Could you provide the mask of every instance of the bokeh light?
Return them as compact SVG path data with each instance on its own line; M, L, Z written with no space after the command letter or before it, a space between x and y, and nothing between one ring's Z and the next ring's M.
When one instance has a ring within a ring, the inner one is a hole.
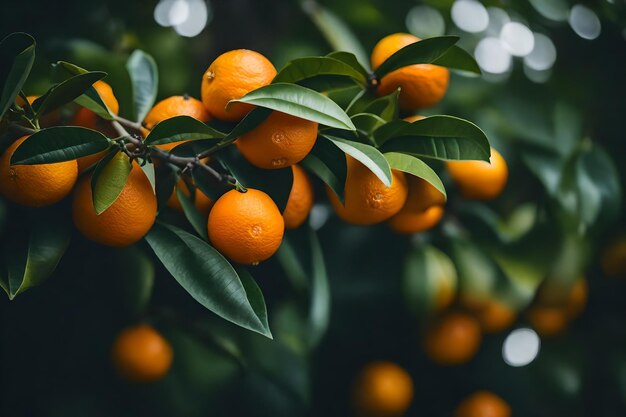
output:
M554 65L557 56L556 47L550 38L543 34L539 33L534 33L534 47L531 53L524 57L524 62L526 66L537 71L548 70Z
M500 39L492 37L486 37L479 42L475 49L475 57L482 70L492 74L502 74L506 72L511 68L512 62L512 56L504 47Z
M515 56L526 56L534 49L534 38L533 34L528 27L521 23L517 22L507 22L502 28L500 35L503 47L510 53Z
M182 36L191 37L197 36L206 26L211 15L206 2L202 0L188 0L190 14L185 21L174 26L176 32Z
M569 16L569 21L570 25L576 34L585 39L592 40L598 37L601 32L601 23L594 11L583 5L576 5L572 7Z
M319 230L327 221L331 213L329 207L321 204L315 204L312 208L309 217L309 224L313 230Z
M487 11L483 4L475 0L456 0L451 9L451 17L457 27L466 32L473 33L483 32L487 27L489 23L489 16Z
M415 6L407 14L405 23L408 30L414 35L421 38L440 36L445 33L445 20L441 13L435 8L428 6Z
M509 365L515 367L519 367L527 365L533 361L538 355L540 348L540 340L536 332L528 328L521 328L513 331L508 335L503 344L502 353L504 361Z
M489 18L489 22L486 31L488 35L495 36L499 36L504 25L512 20L509 15L504 9L495 7L488 7L487 10Z
M212 15L210 7L205 0L160 0L154 10L154 17L156 22L160 25L166 27L173 27L176 32L181 36L190 37L197 36L206 26Z

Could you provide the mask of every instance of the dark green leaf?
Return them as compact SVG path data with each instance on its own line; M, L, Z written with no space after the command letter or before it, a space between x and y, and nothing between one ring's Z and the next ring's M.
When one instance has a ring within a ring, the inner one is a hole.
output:
M352 86L356 86L360 88L360 84L356 84L352 79L344 76L330 75L319 75L300 81L298 84L304 87L320 92L327 93L333 91L347 88Z
M183 209L183 211L187 219L199 236L208 241L207 219L199 212L190 198L186 196L184 192L178 187L176 187L176 194L179 201Z
M366 68L369 68L369 61L367 53L359 40L343 20L326 8L318 4L311 3L309 7L305 7L305 11L309 14L312 20L334 50L339 51L347 51L353 53L360 64Z
M260 291L248 275L243 277L243 281L229 262L216 250L206 242L176 227L156 223L145 238L165 267L186 291L199 303L219 316L244 328L254 331L271 338L271 334L267 322L263 299Z
M150 301L154 284L155 271L152 259L146 255L144 251L135 246L132 246L120 249L112 267L115 268L114 287L117 296L120 297L122 304L121 306L125 313L136 317L145 313Z
M35 100L32 105L37 117L47 113L73 101L87 91L93 84L106 76L105 72L88 72L82 74L76 75L52 87L42 96Z
M7 242L4 252L6 269L6 277L0 277L0 284L11 300L27 289L40 284L51 275L68 247L71 235L71 227L65 218L59 218L55 213L46 211L29 217L30 231L27 241L23 242L17 237Z
M150 132L144 142L148 145L159 145L183 141L190 141L210 139L222 139L225 135L202 122L189 116L177 116L165 120L157 124Z
M407 46L397 51L386 60L374 71L377 76L381 78L393 71L406 66L417 64L428 64L432 63L444 55L460 38L456 36L442 36L425 39Z
M221 182L208 172L205 169L195 168L192 173L192 177L194 181L194 183L198 188L202 192L211 199L215 201L227 190L227 185Z
M386 153L384 155L392 169L396 169L423 179L432 185L445 196L446 196L445 188L439 177L431 167L418 158L410 155L392 152Z
M278 83L265 86L251 92L239 99L231 101L229 104L235 102L241 102L263 107L282 112L298 117L320 123L320 124L340 129L356 130L350 119L340 107L330 99L315 91L295 84Z
M322 137L330 141L344 152L357 160L367 167L373 173L387 186L391 186L392 176L389 164L383 155L374 147L357 142L351 141L345 139L332 136L323 135Z
M312 272L311 293L311 297L309 313L310 331L310 342L313 347L317 345L327 330L330 317L331 299L328 278L322 250L320 243L314 231L310 229L311 261Z
M27 138L16 150L11 158L11 165L26 164L45 164L73 160L85 156L92 155L107 149L110 145L108 139L98 131L80 127L67 127L54 127L41 130Z
M385 120L375 114L369 113L359 113L351 116L351 118L358 132L368 138L372 137L373 132L381 126L387 122Z
M92 197L95 210L98 215L102 213L114 203L121 193L125 185L132 168L128 156L122 152L114 151L101 160L97 165L91 178Z
M344 191L347 174L347 167L345 154L331 141L318 138L312 150L301 163L305 167L314 173L332 189L343 204L344 199Z
M0 84L1 88L0 103L0 119L10 107L13 105L18 94L27 79L33 64L35 57L35 41L29 34L18 32L20 33L12 33L0 41Z
M255 314L259 319L263 326L263 328L267 330L266 336L272 337L269 331L268 317L266 305L262 291L252 276L245 267L237 264L234 268L238 275L245 290L249 302Z
M248 113L228 134L224 139L224 141L231 141L237 138L254 129L267 119L272 112L272 110L267 108L261 107L257 107Z
M485 133L476 125L466 120L450 116L433 116L410 123L403 121L392 122L375 132L376 141L385 153L390 151L413 154L417 156L446 160L478 160L489 161L490 155L490 145Z
M135 121L141 122L152 107L156 99L158 87L158 72L156 64L153 58L142 50L137 49L129 56L126 66L131 80L133 91Z
M456 45L453 45L441 56L432 62L433 64L479 75L481 74L480 68L471 54Z
M293 180L293 173L291 167L280 169L267 170L258 168L253 166L238 153L234 147L230 146L217 155L219 159L228 169L236 179L240 183L245 187L261 190L268 194L274 201L281 212L285 209L291 191Z
M59 83L73 76L87 73L89 71L74 64L64 61L58 61L52 65L52 73L51 77L53 82Z
M148 179L154 192L156 193L156 175L155 171L154 164L150 162L147 162L142 165L141 166L142 170Z
M354 68L350 65L331 57L305 57L296 59L291 61L277 74L272 83L297 83L306 79L318 76L340 76L349 78L364 86L367 82L366 76Z
M377 115L388 122L392 121L398 118L398 113L399 109L398 102L400 91L399 89L392 93L382 97L380 97L370 101L368 96L364 96L363 99L351 106L348 112L351 116L357 113L371 113Z
M357 58L353 53L342 51L334 51L326 55L328 57L333 58L342 62L350 66L361 74L367 79L369 75L367 69L362 66L359 62Z
M75 103L92 111L102 118L106 120L114 120L115 116L112 114L103 100L99 95L96 89L92 85L85 93L74 100Z
M294 288L299 291L303 291L309 288L309 284L307 274L302 264L298 258L298 252L292 243L288 234L285 234L278 250L275 255L275 259L279 262Z

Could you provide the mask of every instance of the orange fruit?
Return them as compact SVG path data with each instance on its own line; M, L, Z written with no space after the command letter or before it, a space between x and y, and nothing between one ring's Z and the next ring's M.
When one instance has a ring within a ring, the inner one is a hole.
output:
M501 302L493 300L489 300L480 307L476 313L477 318L481 325L482 329L485 333L496 333L504 330L510 327L515 321L517 317L517 313L512 308Z
M169 342L151 326L143 324L126 328L115 339L112 349L112 362L119 375L128 380L136 382L152 382L160 379L169 371L173 357L173 351Z
M201 101L186 95L183 96L173 96L162 100L155 105L147 114L142 124L146 130L144 136L159 123L167 119L178 116L189 116L203 122L208 122L211 117ZM180 144L182 142L174 142L156 146L162 149L168 151Z
M526 316L532 327L536 330L539 335L546 337L554 336L564 331L568 323L568 318L564 309L558 307L536 306L531 306L527 312Z
M424 211L415 213L401 211L389 220L389 224L393 231L402 234L413 234L431 229L437 225L443 217L444 211L443 207L439 206L432 206Z
M100 215L96 214L92 199L91 180L91 175L87 176L80 181L75 192L72 208L73 221L78 230L89 239L105 245L122 247L130 245L141 239L150 229L155 221L157 208L157 201L150 182L139 165L133 161L133 166L126 183L118 197L112 205Z
M80 108L75 115L70 125L83 127L99 131L110 137L116 137L117 133L111 126L110 122L100 118L97 114L86 108ZM119 111L119 104L109 84L103 81L98 81L92 85L104 103L113 114L117 115ZM83 157L77 159L79 172L80 174L90 167L94 165L105 156L107 151L103 151L96 154Z
M408 194L406 202L400 211L389 220L390 227L398 233L414 233L430 229L436 225L441 219L443 215L443 209L442 207L445 203L445 196L438 190L428 182L416 176L408 175Z
M23 136L10 145L0 158L0 192L8 199L19 204L35 207L41 207L53 204L61 200L70 193L77 179L78 173L76 160L48 164L26 165L10 165L11 158L15 150L30 136Z
M285 229L294 229L299 227L307 218L312 208L314 201L313 189L311 182L304 169L297 165L292 165L293 177L293 183L286 207L283 213L283 217L285 225Z
M512 412L510 406L500 397L488 391L479 391L464 399L457 408L454 413L454 417L510 417Z
M176 189L180 189L186 197L190 197L190 191L185 181L181 178L177 183L176 187L167 202L167 206L180 212L184 212L182 206L177 196ZM197 188L194 188L194 195L195 197L194 204L197 210L207 217L213 204L213 201Z
M575 282L570 291L567 298L565 307L566 313L569 319L573 319L577 317L582 313L586 306L588 298L588 287L586 279L582 277Z
M280 112L272 112L269 117L253 130L241 136L235 143L242 155L252 164L260 168L269 169L274 169L292 166L306 157L313 147L317 138L318 124L313 122Z
M497 197L503 190L506 184L508 176L508 170L507 163L497 150L491 148L491 152L490 163L483 161L448 161L447 164L448 169L453 179L459 188L463 196L469 199L487 200Z
M211 242L220 252L233 261L243 264L255 265L273 255L278 249L282 241L284 230L284 220L274 201L264 192L253 189L249 189L244 193L234 190L229 191L220 197L215 203L209 215L208 222L208 234Z
M213 61L203 75L201 87L202 102L212 116L221 120L233 122L240 121L254 106L244 103L233 103L227 111L226 106L231 100L238 99L250 92L271 83L276 74L276 70L272 63L260 53L244 49L239 49L226 52Z
M417 121L421 120L427 117L419 115L412 115L407 117L406 117L402 120L404 120L411 123Z
M390 417L403 415L409 407L413 398L413 382L409 374L401 367L391 362L380 361L368 364L362 371L355 382L353 393L353 400L355 407L360 415L372 417Z
M388 219L400 211L406 201L408 193L407 181L404 173L393 169L391 186L387 187L382 181L363 164L346 154L347 162L347 176L345 184L345 204L342 205L339 199L331 189L327 187L327 193L330 201L339 217L349 223L363 225L367 225L379 223Z
M438 103L444 96L447 90L449 82L449 73L448 69L440 66L428 64L417 64L403 67L389 73L382 77L376 91L377 95L388 95L400 88L399 104L403 110L412 111L423 108L431 107ZM376 70L384 61L396 52L406 46L422 40L410 34L404 33L396 33L385 37L376 44L372 52L371 59L372 68Z
M605 275L612 278L622 278L626 277L626 238L620 238L612 243L605 251L601 259L601 267Z
M460 313L448 313L437 320L428 328L425 339L425 353L432 360L442 365L457 365L467 362L475 356L481 344L481 333L480 326L477 320L468 314Z

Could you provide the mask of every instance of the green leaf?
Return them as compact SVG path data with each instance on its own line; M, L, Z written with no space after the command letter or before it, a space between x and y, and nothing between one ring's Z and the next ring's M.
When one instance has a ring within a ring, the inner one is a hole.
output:
M183 211L187 219L199 236L208 241L207 219L199 212L190 198L186 196L180 188L176 187L175 191L178 199L183 209ZM191 189L195 191L195 187Z
M453 45L441 56L432 62L433 64L470 73L480 75L481 73L480 67L471 54L456 45Z
M365 68L369 68L369 60L368 55L356 35L350 29L345 22L329 10L316 3L311 3L309 7L305 7L305 10L309 15L314 23L334 50L339 51L347 51L353 53L360 64Z
M34 101L32 106L37 118L44 114L56 109L75 100L89 89L93 84L106 76L105 72L87 72L82 74L76 75L50 88L45 94Z
M347 77L364 86L366 85L367 79L365 75L357 70L352 66L340 60L328 56L324 57L309 57L299 58L291 61L277 74L271 83L296 83L313 77L326 76L338 76Z
M375 148L371 146L337 137L325 135L321 136L330 141L344 152L357 160L367 167L373 173L388 187L391 187L392 177L391 170L387 161L383 155Z
M30 233L23 242L17 235L5 243L4 253L6 269L6 275L0 278L0 285L11 299L29 288L43 283L53 272L68 247L71 236L71 226L65 218L59 218L54 212L46 211L29 216Z
M414 156L400 153L391 152L384 154L391 168L416 176L428 182L443 194L447 199L445 188L439 177L432 168L423 161Z
M177 116L162 121L155 126L150 132L144 142L147 146L160 145L176 142L185 141L191 141L209 139L223 139L225 135L202 122L189 116Z
M253 130L269 117L273 110L262 107L256 107L245 116L228 134L224 139L224 142L228 141L232 141L248 132Z
M344 191L347 174L347 166L345 153L332 142L328 140L322 140L318 138L312 150L300 164L316 175L332 189L343 204L344 200Z
M92 197L95 210L98 215L104 212L114 203L121 193L125 185L132 168L130 161L127 155L116 150L105 157L97 165L91 178Z
M406 46L396 52L384 61L374 72L377 77L381 78L391 72L403 67L416 64L431 64L444 55L452 46L458 42L459 37L455 36L442 36L425 39L415 43Z
M272 338L269 328L267 309L263 294L261 290L252 276L246 268L240 265L233 266L239 277L244 288L249 302L255 314L259 319L266 330L268 334L264 334L268 337Z
M35 41L29 34L19 32L10 34L0 41L0 84L1 88L0 103L0 118L2 118L7 110L13 105L18 94L27 79L35 59Z
M153 192L157 193L156 192L156 174L154 166L154 164L150 162L147 162L140 166L142 170L148 179L152 188Z
M315 346L319 343L326 331L330 320L331 298L327 273L322 250L319 240L313 230L310 230L311 260L312 275L309 317L310 329L309 336L311 345Z
M286 274L294 288L299 291L304 291L308 289L310 285L309 285L307 273L304 268L298 257L299 252L291 241L289 234L286 233L278 250L275 255L275 258L278 262Z
M145 313L149 305L154 285L155 271L152 258L148 257L144 251L135 246L131 246L116 250L116 259L112 262L116 265L111 265L114 269L113 285L116 296L120 297L121 305L121 309L128 315L132 317L137 317Z
M264 300L260 291L252 279L245 272L241 278L231 264L216 250L206 242L176 227L156 223L145 238L165 267L186 291L199 303L219 316L240 326L271 338L271 333L268 326Z
M372 136L373 132L386 123L386 121L380 117L375 114L369 113L359 113L351 116L351 118L358 132L368 138Z
M241 102L267 108L285 113L308 120L314 121L326 126L353 131L356 129L350 119L340 107L330 99L315 91L295 84L277 83L265 86L251 92L239 99L229 102L229 105L234 102Z
M433 116L410 123L400 120L386 125L375 133L375 137L383 152L393 152L409 153L417 156L445 160L478 160L489 161L490 155L490 145L485 133L476 125L466 120L450 116Z
M236 151L233 146L231 146L222 150L217 156L219 160L223 163L232 174L238 182L242 184L245 188L251 188L263 191L269 195L274 201L281 212L285 209L293 183L293 172L291 167L280 169L267 170L258 168L252 165Z
M349 52L341 51L334 51L326 55L328 57L333 58L342 62L350 66L361 74L367 79L369 75L367 69L363 67L357 58L355 54Z
M141 122L153 106L156 99L158 87L158 70L154 59L148 54L141 50L137 49L129 56L126 66L131 80L133 92L134 108L135 120Z
M348 114L353 115L360 113L369 113L376 114L384 120L388 122L395 120L398 118L399 107L398 102L400 92L399 88L395 91L387 95L371 100L369 96L364 96L359 100L353 103L348 110Z
M67 127L54 127L41 130L28 137L16 150L11 158L11 165L26 164L45 164L73 160L85 156L92 155L107 149L110 145L108 139L98 131L80 127Z
M227 190L227 185L217 179L212 175L204 169L197 167L192 171L192 177L197 188L207 196L215 201Z
M83 68L71 63L64 61L58 61L52 64L52 73L51 78L55 83L59 83L73 76L87 73L89 71Z

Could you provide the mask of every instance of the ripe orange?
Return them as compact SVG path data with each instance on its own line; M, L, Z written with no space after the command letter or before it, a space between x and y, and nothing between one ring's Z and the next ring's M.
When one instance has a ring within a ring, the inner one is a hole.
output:
M172 347L162 335L149 325L139 325L125 328L115 339L112 349L112 362L119 375L128 380L136 382L151 382L161 379L168 371L171 365L173 357Z
M393 363L380 361L368 364L361 372L354 384L353 397L354 404L360 415L371 417L390 417L403 415L411 404L413 397L413 382L409 374L401 367Z
M244 193L234 190L227 192L216 201L209 215L208 222L208 233L211 243L222 253L231 260L243 264L255 265L273 255L278 249L282 241L284 230L284 220L274 201L264 192L253 189L249 189Z
M270 116L257 127L239 138L235 143L242 155L252 164L260 168L269 169L283 168L294 165L306 157L313 147L317 138L318 127L317 123L279 112L272 112Z
M508 176L508 170L507 163L498 151L492 148L491 151L490 163L483 161L448 161L447 166L451 175L464 197L471 199L487 200L497 197L503 190L506 184Z
M454 417L511 417L511 408L502 398L488 391L479 391L464 399L455 410Z
M428 64L417 64L403 67L383 76L376 91L377 95L387 95L400 88L399 104L402 109L409 111L413 111L417 109L431 107L438 103L444 96L447 90L449 81L449 73L448 69L440 66ZM371 60L372 67L375 71L384 61L396 52L406 46L420 41L422 39L406 33L396 33L385 37L378 42L372 51Z
M150 130L152 130L158 123L176 116L187 116L192 117L203 122L208 122L210 119L210 115L200 100L185 95L183 96L175 96L169 97L157 103L147 114L143 122L143 127L147 129L144 133L145 137ZM180 144L182 142L175 142L156 146L162 149L168 151Z
M390 227L398 233L414 233L430 229L436 225L441 219L443 215L443 210L442 205L446 203L444 195L428 182L416 176L408 175L408 194L406 202L400 211L389 220Z
M100 118L97 114L86 108L80 108L71 123L73 125L87 128L99 131L108 136L113 137L117 136L117 132L112 127L109 121ZM117 115L119 111L119 104L109 84L103 81L98 81L92 85L98 93L100 97L108 108L113 114ZM79 173L83 172L88 168L95 164L106 155L106 151L83 157L77 159Z
M130 245L141 239L150 229L155 221L157 208L157 201L150 182L139 165L133 161L133 166L124 188L114 203L105 211L97 216L92 200L91 175L87 176L80 181L75 192L72 208L74 224L83 235L92 240L102 244L121 247Z
M183 209L177 195L176 189L180 189L186 197L190 197L189 188L183 179L180 178L173 192L167 202L167 206L182 213ZM207 217L213 204L213 201L197 188L194 188L194 195L195 199L194 204L197 210Z
M348 223L363 225L375 224L386 220L400 211L406 201L408 193L407 181L404 172L392 170L392 182L389 188L382 181L363 164L346 154L347 160L347 176L345 184L345 205L342 205L335 193L329 188L327 188L328 197L338 216Z
M226 52L213 61L203 75L201 89L202 102L212 116L221 120L233 122L239 121L252 109L251 105L243 103L233 103L226 111L226 106L229 101L240 98L251 91L270 84L276 74L276 69L270 61L259 53L244 49L239 49Z
M292 165L293 177L293 183L286 207L283 213L283 217L285 225L285 229L294 229L299 227L306 219L310 212L314 202L313 188L311 182L304 169L297 165Z
M563 308L542 306L536 305L538 306L533 306L527 311L526 316L532 327L536 330L539 335L546 337L554 336L562 332L567 327L568 319L566 312Z
M482 329L485 333L496 333L504 330L510 327L515 321L517 317L516 311L504 303L494 300L488 300L476 311L477 318L481 325Z
M622 278L626 277L626 239L622 237L612 243L605 251L601 259L601 267L605 275L612 278Z
M27 165L16 165L10 166L11 157L15 151L29 136L23 136L9 146L0 159L0 191L7 199L26 206L41 207L53 204L61 200L70 193L77 179L78 174L77 163L73 160L49 164Z
M389 220L389 224L393 231L402 234L410 234L417 233L428 230L436 226L442 218L445 210L440 206L432 206L424 211L415 213L405 212L401 211Z
M426 333L425 342L425 353L432 360L442 365L457 365L467 362L475 356L481 344L481 332L479 323L472 316L462 313L448 313L440 318L430 326Z
M569 319L573 319L577 317L582 313L586 306L588 298L588 288L586 279L582 277L575 282L570 291L567 298L565 308L566 313Z

